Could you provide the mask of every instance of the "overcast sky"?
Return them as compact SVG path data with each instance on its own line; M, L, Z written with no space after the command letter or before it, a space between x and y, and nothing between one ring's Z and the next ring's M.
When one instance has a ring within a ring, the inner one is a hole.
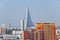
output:
M15 26L20 24L20 20L23 19L24 19L25 15L26 7L28 6L32 20L34 24L40 22L53 22L57 24L58 27L60 24L60 0L0 0L0 24L8 24L9 22L13 25Z

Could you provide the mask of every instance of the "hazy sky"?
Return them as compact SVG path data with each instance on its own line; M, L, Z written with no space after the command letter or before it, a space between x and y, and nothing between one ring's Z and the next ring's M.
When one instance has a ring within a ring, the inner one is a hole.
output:
M0 24L8 24L9 22L13 25L15 26L20 24L20 20L23 19L24 19L25 15L26 8L28 5L29 8L31 17L34 24L40 22L53 22L57 24L58 25L60 25L60 0L0 0Z

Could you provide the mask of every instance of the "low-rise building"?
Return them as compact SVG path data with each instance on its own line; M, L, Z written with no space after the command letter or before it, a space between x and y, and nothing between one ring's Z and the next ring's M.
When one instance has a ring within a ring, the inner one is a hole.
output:
M18 35L8 35L4 34L6 35L0 35L0 40L19 40L20 39Z

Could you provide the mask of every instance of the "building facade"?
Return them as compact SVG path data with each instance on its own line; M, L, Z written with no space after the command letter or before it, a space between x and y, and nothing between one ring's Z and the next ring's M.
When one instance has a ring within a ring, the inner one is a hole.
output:
M23 35L22 38L24 40L44 40L44 31L42 30L38 31L30 29L31 30L25 30L22 35Z
M6 28L0 28L0 34L6 34L7 30Z
M36 30L44 30L44 40L56 40L56 25L53 23L37 23L35 26Z

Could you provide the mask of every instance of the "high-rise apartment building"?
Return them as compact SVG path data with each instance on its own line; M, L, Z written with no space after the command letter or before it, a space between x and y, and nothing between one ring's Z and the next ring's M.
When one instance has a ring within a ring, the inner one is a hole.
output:
M24 40L44 40L44 30L37 31L33 29L34 30L30 29L31 30L27 29L29 30L25 30L22 35L23 35L22 38Z
M44 30L44 40L56 40L56 27L55 23L37 23L35 26L36 30Z
M0 34L6 34L7 30L6 28L0 28Z

